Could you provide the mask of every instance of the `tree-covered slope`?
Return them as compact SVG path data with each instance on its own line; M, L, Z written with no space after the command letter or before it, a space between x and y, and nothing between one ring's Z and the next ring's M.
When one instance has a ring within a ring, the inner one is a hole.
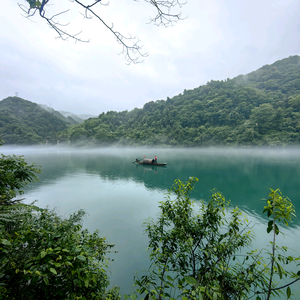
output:
M299 76L300 60L300 56L290 56L290 57L276 62L271 65L266 65L256 71L252 72L247 75L240 75L234 79L236 83L254 87L269 92L275 91L282 94L289 96L299 92L299 88L300 80Z
M148 102L140 109L136 108L131 111L101 113L98 117L86 119L83 123L72 126L67 126L65 117L58 112L53 111L49 112L43 109L36 104L17 97L8 97L0 102L0 136L8 144L16 143L23 144L43 143L47 140L71 141L72 144L86 145L90 144L103 145L115 144L124 145L198 146L223 145L285 145L300 144L300 56L292 56L265 66L246 75L240 75L235 78L218 81L213 80L192 90L186 90L182 93L172 98ZM76 122L72 119L68 123Z
M97 118L91 118L61 133L60 136L71 140L72 143L85 143L107 144L114 143L124 145L171 145L196 146L219 145L275 145L298 144L300 140L300 56L292 56L291 57L278 61L271 65L267 65L247 75L241 75L233 79L218 81L213 80L204 85L192 90L187 90L171 99L154 101L145 104L143 108L130 111L116 112L112 111L100 114Z
M48 140L54 139L56 132L61 131L67 128L66 122L65 122L42 108L38 104L16 97L9 97L0 101L0 138L7 144L29 144L44 143Z
M66 116L62 113L53 109L53 108L46 106L48 105L38 104L39 106L57 117L58 118L67 123L72 124L77 124L83 122L83 120L78 117L76 119L76 115L72 116Z

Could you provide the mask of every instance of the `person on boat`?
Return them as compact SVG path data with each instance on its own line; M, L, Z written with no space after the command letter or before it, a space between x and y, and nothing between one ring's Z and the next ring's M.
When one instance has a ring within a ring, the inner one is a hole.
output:
M157 164L157 156L155 154L154 163Z

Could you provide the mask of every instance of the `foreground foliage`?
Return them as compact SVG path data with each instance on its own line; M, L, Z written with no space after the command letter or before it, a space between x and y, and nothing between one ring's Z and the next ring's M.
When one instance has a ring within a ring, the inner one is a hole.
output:
M287 271L287 265L295 262L300 259L287 254L287 247L279 247L276 243L275 236L279 234L279 222L283 222L287 225L294 213L294 209L289 199L282 197L279 190L271 191L264 210L271 219L268 224L267 231L274 233L270 251L249 250L253 236L247 220L237 208L228 211L229 204L220 193L214 193L210 201L206 204L202 203L200 207L193 207L190 194L198 178L190 178L186 184L177 179L165 202L161 202L159 219L155 221L151 219L146 223L146 233L148 234L151 265L147 273L140 278L136 279L135 283L138 287L138 293L146 295L144 299L223 299L266 299L279 294L286 287L286 294L288 299L292 294L290 285L300 279L300 273ZM281 279L290 280L281 287ZM278 279L274 280L275 273ZM171 198L175 193L175 199ZM270 257L265 261L264 257Z
M107 265L106 253L113 246L106 243L105 239L100 237L98 231L91 234L86 230L82 230L81 222L85 212L80 211L72 215L67 219L60 218L55 212L33 206L19 204L1 211L7 212L8 219L0 221L1 243L1 254L0 259L1 269L0 273L2 293L9 299L104 299L106 289L109 283L106 271Z
M23 195L23 189L27 183L36 181L37 179L36 174L40 172L39 167L34 164L28 165L22 156L11 155L7 156L0 154L0 205L9 205L20 200L11 200L18 195ZM0 141L0 147L1 145L1 139Z
M106 270L108 265L107 252L109 252L113 245L107 243L104 238L100 237L98 230L92 234L82 228L82 219L85 213L81 210L66 219L59 217L57 213L48 209L42 209L34 205L26 205L19 202L23 199L13 200L17 195L23 193L22 188L29 182L37 180L36 173L40 171L36 165L28 165L22 156L8 156L0 155L0 276L0 299L29 299L118 299L118 289L114 288L110 291L106 291L109 282Z

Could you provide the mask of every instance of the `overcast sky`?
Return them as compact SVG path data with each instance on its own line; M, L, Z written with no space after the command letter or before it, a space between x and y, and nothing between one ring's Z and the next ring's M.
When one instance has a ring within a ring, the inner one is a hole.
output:
M71 21L67 31L71 33L82 29L81 38L91 39L89 43L77 43L56 39L56 34L42 19L36 18L31 21L23 17L17 3L25 3L25 0L2 0L0 15L0 83L0 100L18 93L19 97L34 102L44 104L58 110L63 110L78 114L99 114L110 110L119 111L142 107L147 102L170 98L180 93L185 89L193 89L210 81L236 77L241 74L246 74L263 66L292 55L300 55L300 0L191 0L181 9L183 17L188 17L169 28L158 27L148 23L155 11L145 2L112 0L108 7L100 6L100 14L108 24L113 23L115 29L125 34L130 33L139 37L142 42L143 50L149 54L142 64L128 66L123 56L118 54L123 50L110 33L101 23L94 20L85 20L77 11L75 4L65 0L49 0L53 4L50 9L56 13L67 7L73 8L69 14L60 18Z

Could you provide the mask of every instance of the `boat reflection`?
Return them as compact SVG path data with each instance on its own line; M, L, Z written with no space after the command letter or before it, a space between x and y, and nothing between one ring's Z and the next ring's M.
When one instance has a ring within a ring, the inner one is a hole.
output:
M138 168L142 169L144 173L147 171L154 171L155 173L156 174L157 174L157 170L160 169L161 171L161 169L165 169L167 168L166 164L165 166L159 166L159 168L157 166L153 165L137 164L136 165L137 170Z

